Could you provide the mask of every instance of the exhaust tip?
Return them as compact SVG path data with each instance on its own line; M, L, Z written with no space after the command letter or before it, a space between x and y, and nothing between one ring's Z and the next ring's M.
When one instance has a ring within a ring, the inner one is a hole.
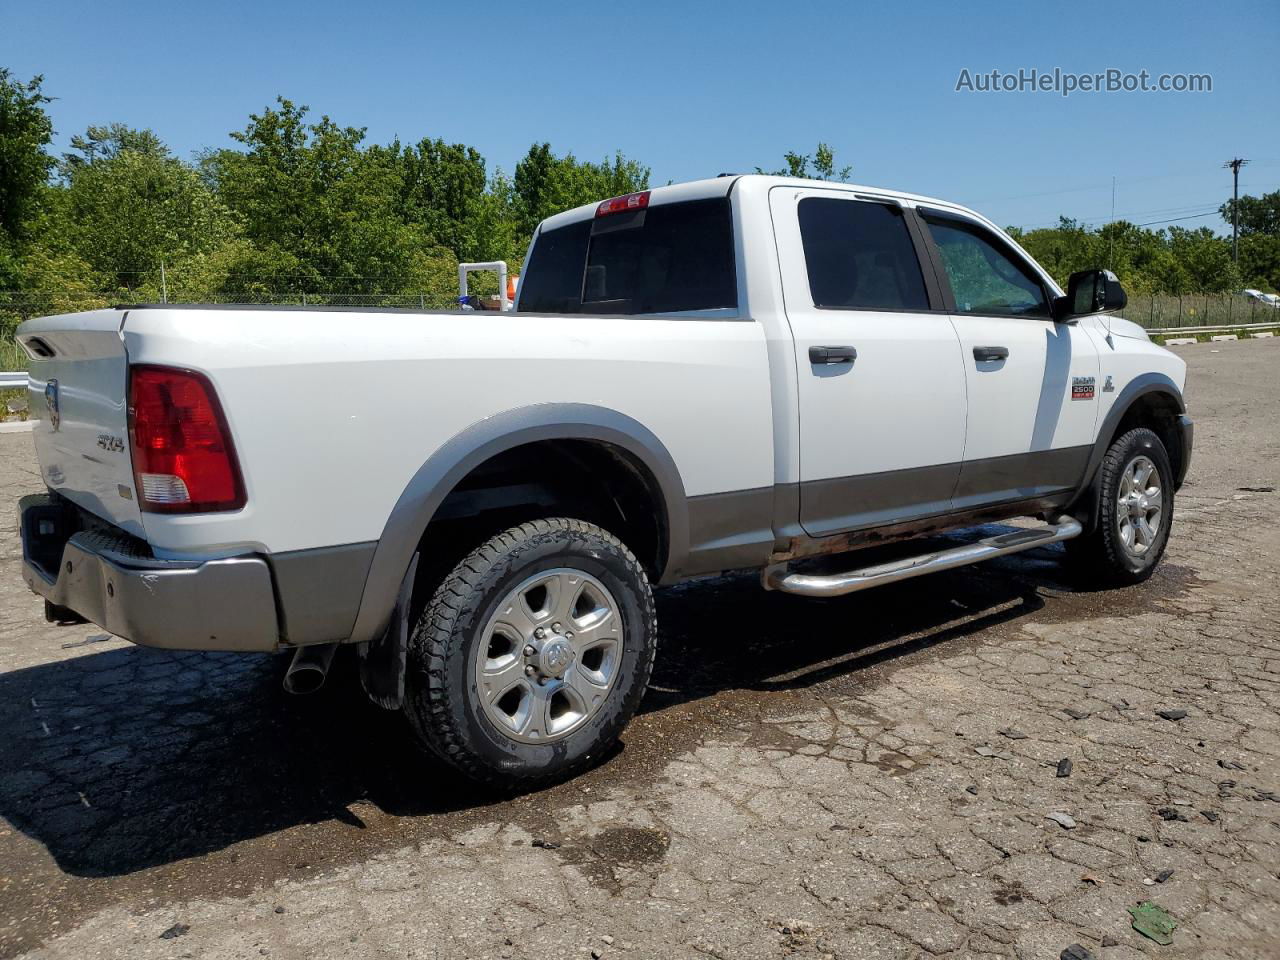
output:
M286 692L296 695L313 694L323 687L338 644L330 643L299 648L296 652L283 680L283 687Z
M296 695L302 695L314 693L322 688L326 680L327 672L313 667L304 667L300 668L291 668L284 678L283 686L286 692Z

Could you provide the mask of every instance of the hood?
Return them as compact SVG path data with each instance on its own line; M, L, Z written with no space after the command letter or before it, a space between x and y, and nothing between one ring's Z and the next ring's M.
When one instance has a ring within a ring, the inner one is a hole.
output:
M1113 335L1138 340L1149 340L1150 338L1146 330L1138 324L1119 316L1101 317L1098 322Z

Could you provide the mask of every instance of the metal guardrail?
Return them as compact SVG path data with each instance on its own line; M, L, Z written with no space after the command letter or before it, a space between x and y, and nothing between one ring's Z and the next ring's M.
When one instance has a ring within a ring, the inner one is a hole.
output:
M1269 323L1230 324L1206 326L1192 326L1153 328L1145 328L1147 333L1163 335L1178 334L1212 333L1222 331L1245 330L1264 330L1280 328L1280 316L1276 321Z
M27 388L28 374L24 371L16 372L0 372L0 389L11 388Z

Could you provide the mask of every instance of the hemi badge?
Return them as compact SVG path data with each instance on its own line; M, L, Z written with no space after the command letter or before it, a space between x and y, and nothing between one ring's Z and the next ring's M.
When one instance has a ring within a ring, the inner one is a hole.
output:
M1072 377L1072 385L1071 398L1073 401L1078 400L1089 400L1095 398L1095 379L1092 375L1087 377Z

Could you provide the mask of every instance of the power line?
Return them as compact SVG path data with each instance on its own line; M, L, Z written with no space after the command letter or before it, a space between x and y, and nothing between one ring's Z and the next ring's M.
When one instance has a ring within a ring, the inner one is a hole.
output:
M1215 210L1210 212L1186 216L1135 224L1139 227L1165 223L1169 223L1193 219L1197 219L1218 214L1219 211Z
M1186 215L1192 214L1208 216L1219 211L1221 204L1216 201L1204 201L1199 203L1162 208L1153 208L1140 211L1132 211L1116 216L1102 214L1076 218L1070 218L1081 224L1103 223L1128 220L1155 214ZM1022 225L1022 229L1034 229L1040 227L1057 225L1060 218L1054 220Z
M1095 181L1090 184L1001 197L990 197L966 202L971 206L998 203L1014 200L1029 199L1064 194L1106 190L1110 185L1110 181ZM1205 175L1202 167L1184 172L1175 172L1134 176L1119 175L1116 179L1120 186L1165 179L1186 178ZM1267 166L1280 163L1280 158L1264 158L1247 161L1254 166L1262 165Z

